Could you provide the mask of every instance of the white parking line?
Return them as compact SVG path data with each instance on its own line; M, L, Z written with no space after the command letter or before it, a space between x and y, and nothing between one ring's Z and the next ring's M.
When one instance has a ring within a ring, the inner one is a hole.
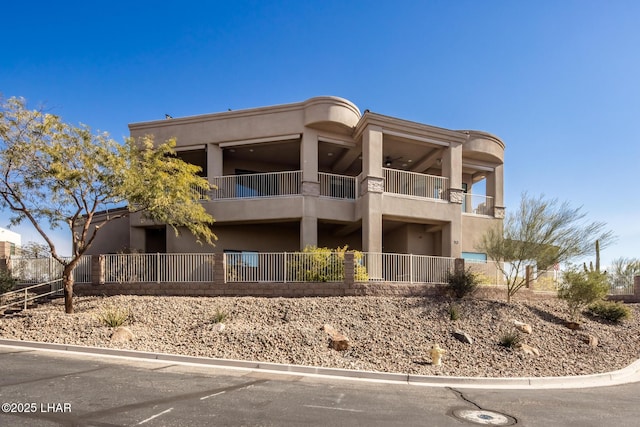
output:
M149 418L144 420L137 424L138 425L144 424L145 423L160 416L173 410L175 408L170 408L162 412L152 416Z
M220 395L225 393L225 391L222 391L220 392L206 396L200 398L200 400L204 400L209 398L212 397Z
M350 409L346 408L328 407L324 406L310 405L304 405L305 407L312 408L328 409L342 411L355 412L359 413L361 412L365 412L362 410Z

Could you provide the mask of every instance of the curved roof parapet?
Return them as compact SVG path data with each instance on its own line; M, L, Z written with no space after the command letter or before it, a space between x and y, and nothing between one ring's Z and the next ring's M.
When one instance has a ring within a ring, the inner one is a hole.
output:
M473 153L484 159L503 163L504 159L504 154L505 144L501 139L487 132L468 130L462 130L463 133L467 134L467 140L463 145L463 152L468 153Z
M342 98L330 96L324 96L311 98L304 102L304 125L309 127L322 128L332 128L353 129L357 124L360 119L361 114L357 106L351 102Z

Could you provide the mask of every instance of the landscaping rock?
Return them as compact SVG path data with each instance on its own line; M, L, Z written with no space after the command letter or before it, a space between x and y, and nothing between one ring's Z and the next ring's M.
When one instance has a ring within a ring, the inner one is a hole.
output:
M581 339L584 343L589 345L590 347L595 348L599 345L599 341L597 336L590 334L583 334L582 336L581 334Z
M581 330L574 333L564 326L567 310L566 301L557 299L516 300L508 304L501 300L464 299L456 302L466 315L454 326L442 317L451 301L447 298L349 297L278 298L236 297L136 296L119 295L110 297L75 297L76 314L66 315L62 299L42 304L38 308L0 319L0 338L11 339L226 359L420 375L446 375L476 377L540 377L596 374L622 369L638 359L640 348L640 303L628 304L634 315L621 325L586 316L581 317ZM132 341L111 343L112 328L101 326L96 317L105 305L130 308L135 320L134 326L127 325L136 335ZM527 355L515 348L511 351L498 344L502 333L513 329L513 319L527 321L536 333L529 335L518 332L529 346L539 349L540 357ZM338 326L352 340L347 351L335 351L328 347L328 336L322 328L325 323ZM225 311L232 319L222 333L214 332L210 320L215 310ZM429 352L435 342L449 351L443 356L442 367L433 366ZM474 345L462 344L451 335L455 329L472 335ZM580 339L583 334L595 335L599 341L598 348L591 348ZM290 320L287 324L280 319L286 311Z
M120 326L115 329L111 337L111 341L114 342L121 342L130 341L134 339L135 337L133 333L129 328L124 326Z
M572 330L576 330L580 328L580 323L571 321L567 322L565 324L566 327Z
M514 325L519 331L527 334L531 334L532 333L532 329L531 325L526 323L515 320L514 321Z
M215 332L220 332L224 331L226 327L224 323L217 323L213 325L211 329Z
M350 345L350 339L343 334L339 332L332 326L326 323L323 327L324 331L329 335L329 346L333 349L339 351L343 351L348 349Z
M460 341L464 343L471 344L473 344L473 340L470 335L462 331L457 330L453 332L453 336Z
M539 350L536 348L523 343L524 344L519 344L517 348L521 351L526 354L532 355L539 356L540 354Z

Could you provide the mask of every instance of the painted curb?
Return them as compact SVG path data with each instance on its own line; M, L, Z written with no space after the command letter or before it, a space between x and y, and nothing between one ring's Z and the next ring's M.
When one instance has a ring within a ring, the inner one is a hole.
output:
M640 382L640 359L622 369L610 372L579 376L551 377L528 377L506 378L433 376L365 371L263 362L210 358L97 347L4 339L0 339L0 346L77 354L173 363L208 367L227 368L276 373L287 375L299 375L343 379L398 383L421 386L496 389L533 389L601 387L636 382Z

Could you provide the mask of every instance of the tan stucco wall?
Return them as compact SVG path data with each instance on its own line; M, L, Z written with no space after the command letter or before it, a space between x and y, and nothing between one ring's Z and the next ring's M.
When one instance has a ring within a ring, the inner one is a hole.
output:
M194 252L222 252L226 250L234 250L268 252L297 251L299 244L299 223L250 224L234 225L214 225L213 231L218 237L214 247L206 245L199 245L188 231L181 230L181 236L177 238L171 230L167 233L167 252L185 253Z
M348 245L348 249L353 250L361 250L362 246L361 233L359 229L357 231L348 235L344 236L337 236L326 233L322 233L319 229L318 236L318 247L325 247L332 248L343 247L344 245Z
M501 227L502 221L498 219L487 217L483 217L471 215L462 215L462 233L464 237L462 244L462 252L478 252L477 245L486 231L493 227L497 226Z
M113 220L102 226L98 232L94 241L87 251L86 255L99 254L106 254L124 252L129 249L130 229L130 218L127 216L125 217ZM101 221L105 215L97 215L96 221ZM89 231L93 231L94 226L92 225Z
M412 223L404 225L384 234L383 239L383 244L384 252L412 254L419 255L441 255L441 231L432 232L428 231L429 225Z

